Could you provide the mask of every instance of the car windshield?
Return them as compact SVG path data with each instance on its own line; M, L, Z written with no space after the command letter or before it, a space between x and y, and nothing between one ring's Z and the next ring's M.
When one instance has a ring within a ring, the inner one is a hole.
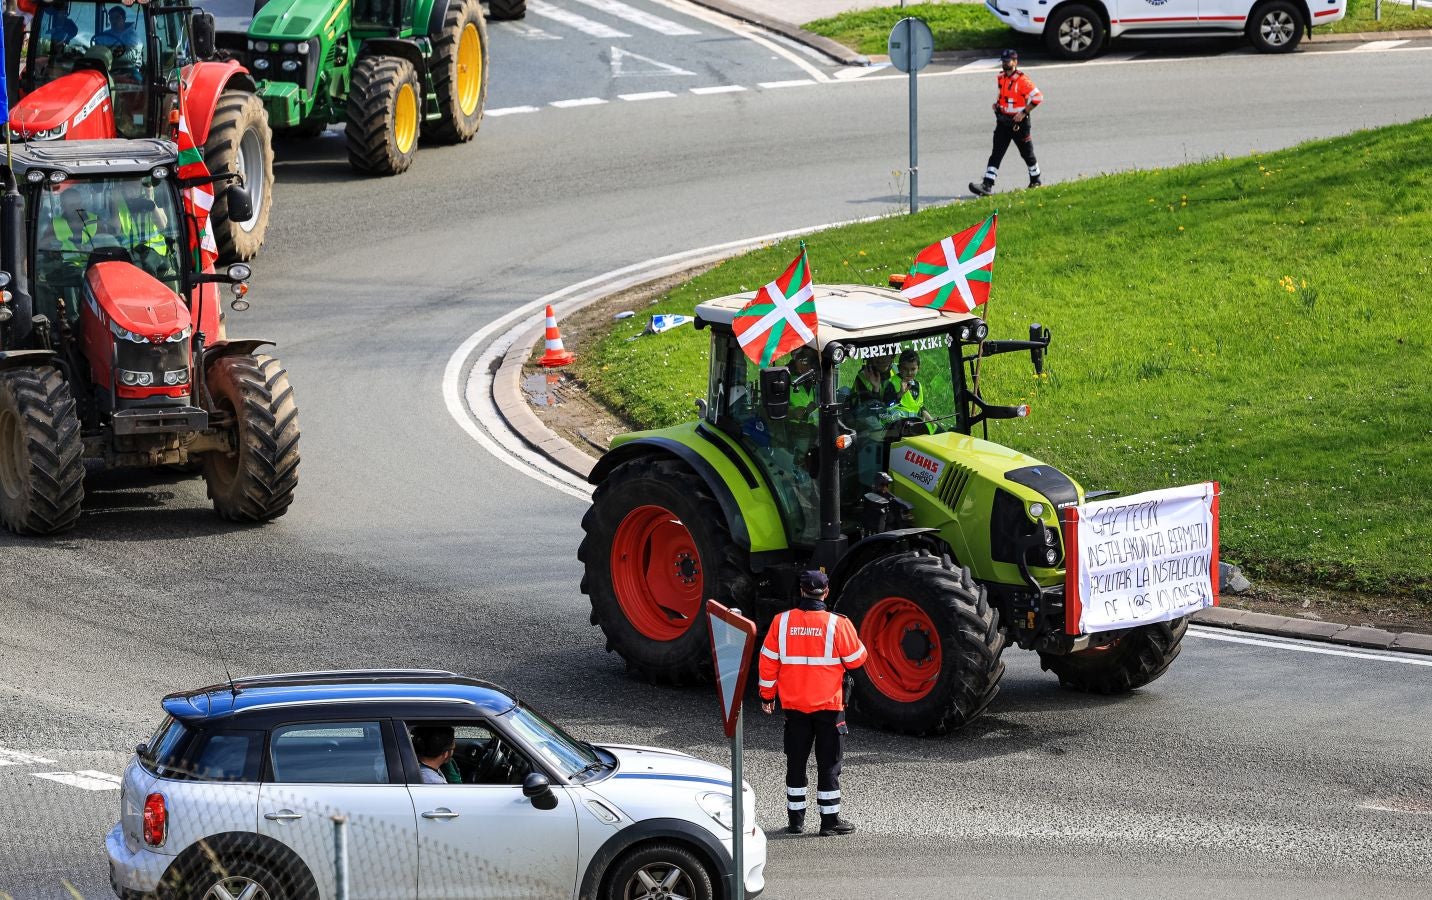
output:
M590 745L576 740L564 731L531 709L523 706L518 706L505 715L508 725L554 768L567 777L573 777L589 767L601 764L601 758Z

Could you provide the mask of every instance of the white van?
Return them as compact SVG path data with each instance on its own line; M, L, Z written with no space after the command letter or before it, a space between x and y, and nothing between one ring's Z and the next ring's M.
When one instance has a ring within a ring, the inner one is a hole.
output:
M987 8L1004 23L1021 33L1042 35L1049 50L1058 58L1080 60L1092 58L1102 50L1111 37L1125 36L1145 38L1225 36L1243 32L1257 49L1264 52L1287 52L1293 50L1312 27L1334 23L1346 15L1346 0L985 0Z

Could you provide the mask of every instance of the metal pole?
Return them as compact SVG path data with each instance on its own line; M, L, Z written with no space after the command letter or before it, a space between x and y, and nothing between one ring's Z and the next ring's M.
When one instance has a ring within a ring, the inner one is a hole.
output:
M918 128L916 70L912 64L909 73L910 162L910 214L918 213ZM912 63L914 58L913 35L913 26L910 18L905 18L905 43L910 52Z
M1374 15L1376 21L1381 21L1381 10L1382 0L1375 0L1374 8L1375 10L1375 17Z
M733 852L734 873L732 899L737 900L744 900L744 867L743 836L744 827L743 814L743 767L742 762L743 718L742 698L737 697L735 701L737 705L737 716L734 736L732 740ZM740 610L732 610L738 614Z
M342 815L334 815L330 817L334 825L334 841L335 861L334 865L335 887L335 900L348 900L349 892L347 838L346 833L347 817Z

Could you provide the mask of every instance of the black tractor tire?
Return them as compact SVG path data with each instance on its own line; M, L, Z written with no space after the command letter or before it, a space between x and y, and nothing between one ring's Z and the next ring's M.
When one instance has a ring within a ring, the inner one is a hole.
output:
M1141 626L1122 634L1112 644L1099 648L1061 655L1040 653L1041 668L1057 675L1063 687L1083 692L1107 695L1122 694L1151 683L1164 673L1181 651L1181 642L1187 629L1187 618Z
M1046 46L1053 55L1061 59L1081 61L1093 58L1102 50L1108 39L1109 29L1102 16L1089 6L1073 3L1058 7L1050 17L1044 32Z
M21 535L50 535L73 527L80 514L83 497L83 443L74 400L68 384L57 369L47 366L15 368L0 373L0 519L8 530Z
M1300 43L1307 27L1303 11L1295 4L1286 0L1272 0L1257 7L1249 17L1246 26L1246 36L1257 51L1268 53L1281 53L1292 52Z
M680 685L709 681L713 674L709 636L703 608L707 598L752 614L755 592L747 555L734 541L721 508L702 479L678 459L646 457L619 464L597 488L582 524L585 534L577 555L586 568L580 588L591 599L591 622L605 633L607 650L621 656L632 673L650 682ZM652 544L633 540L623 554L616 553L618 540L640 532L642 518L663 523L661 538L676 575L654 585L644 576L623 578L614 567L625 565L653 571L633 560L651 559L656 552ZM656 601L678 595L687 608L679 612Z
M843 586L835 608L851 619L867 648L867 662L855 672L854 709L883 728L919 736L945 734L967 724L982 712L997 695L1005 666L1000 658L1007 639L999 626L997 610L988 602L985 590L972 579L969 570L921 549L880 558L859 569ZM872 615L902 632L898 640L882 649L880 635L886 633ZM912 673L924 676L919 665L934 663L918 689L908 687ZM908 604L913 604L925 618L923 623L913 624Z
M234 417L236 453L209 452L201 455L208 492L217 513L224 519L241 522L263 522L282 516L292 503L298 480L300 432L296 407L287 372L278 360L264 355L237 355L219 358L208 370L208 386L218 410Z
M618 859L612 866L600 893L601 900L628 900L633 897L658 896L643 889L642 873L651 880L664 885L670 881L670 895L699 900L713 900L716 894L711 875L697 855L688 847L672 842L661 842L640 846Z
M375 55L361 58L353 67L347 106L346 139L350 164L359 172L372 175L393 175L402 173L411 166L417 147L424 100L416 70L410 62L400 57ZM407 134L400 120L400 108L409 92L414 105L411 135Z
M519 20L524 18L526 14L526 0L489 0L489 15L494 20Z
M272 134L262 101L255 94L238 90L227 90L221 95L215 109L204 151L206 166L214 173L235 171L244 176L244 186L253 201L254 217L246 222L235 222L229 218L224 183L215 185L215 197L210 220L221 264L250 260L257 255L265 238L271 211L274 185Z
M472 139L479 129L485 107L488 83L488 43L486 22L479 0L448 0L442 30L433 38L433 55L430 64L441 117L424 125L424 136L443 143L461 143ZM469 70L460 53L464 40L475 41L478 70L475 84L468 82Z

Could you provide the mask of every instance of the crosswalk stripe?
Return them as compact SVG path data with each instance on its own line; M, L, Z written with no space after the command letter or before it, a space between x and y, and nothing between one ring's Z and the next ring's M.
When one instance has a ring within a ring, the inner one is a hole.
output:
M1377 40L1357 45L1346 52L1374 52L1388 50L1411 42L1405 39L1403 40Z
M625 101L642 101L656 99L664 99L673 98L677 95L670 91L653 91L649 92L640 92L636 93L618 94L619 98Z
M997 58L989 58L979 59L958 67L956 71L979 70L992 70L1000 68L1001 60Z
M529 24L517 22L492 22L492 26L516 32L520 37L531 40L561 40L561 36L552 34Z
M757 85L763 89L776 89L817 84L814 80L808 79L798 79L793 80L770 82L762 82Z
M0 748L0 766L6 766L26 764L54 764L57 760L15 750Z
M544 0L528 0L527 9L529 13L561 23L591 36L601 38L624 38L630 35L602 23L584 17L565 9L554 6Z
M668 36L680 36L697 35L699 32L673 21L630 6L618 0L575 0L578 2L623 20Z
M119 790L121 786L121 779L117 776L91 770L85 770L78 772L65 772L33 773L34 777L51 781L69 786L91 791Z
M595 97L588 97L584 98L579 98L555 101L548 105L558 108L567 108L599 105L607 103L606 99Z
M744 86L736 85L721 85L719 86L712 86L692 88L691 93L699 95L705 95L727 93L742 92L747 90Z
M508 108L488 109L484 112L484 117L498 117L506 115L537 112L540 108L533 106L517 106Z

